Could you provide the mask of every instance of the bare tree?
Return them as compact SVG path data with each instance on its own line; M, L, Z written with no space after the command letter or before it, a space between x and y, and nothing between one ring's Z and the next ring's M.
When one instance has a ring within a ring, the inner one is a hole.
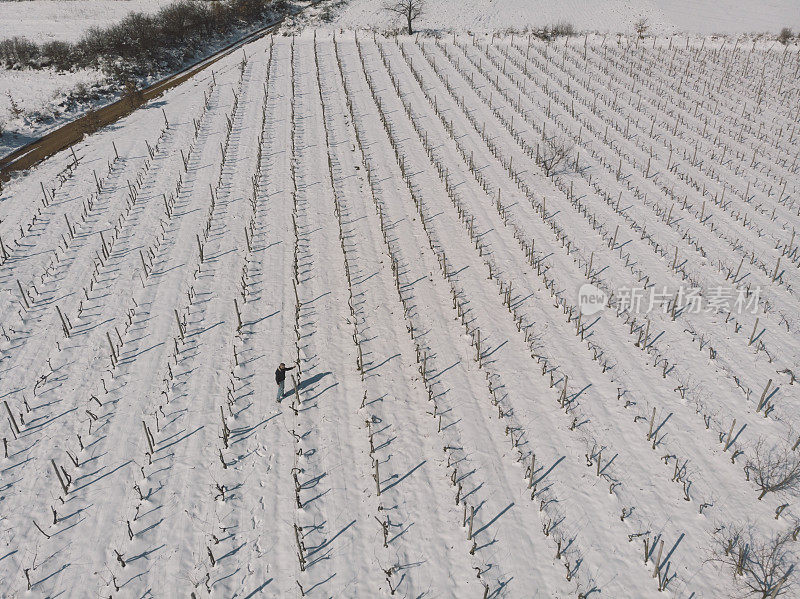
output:
M760 439L753 448L753 455L747 462L746 469L748 476L752 476L761 492L758 498L760 500L769 492L785 491L796 492L800 489L800 455L786 447L782 449L776 446L767 444L764 439Z
M123 98L125 98L130 105L133 110L143 103L143 93L138 87L136 82L129 78L125 78L123 82Z
M710 559L729 567L733 572L735 582L743 597L759 597L763 599L772 599L784 595L793 595L797 584L796 564L798 556L793 547L793 531L779 533L767 538L757 535L751 527L745 528L739 525L721 528L715 535L716 542L714 556Z
M787 27L783 27L780 32L777 39L781 43L785 45L790 41L793 36L792 28Z
M545 171L546 176L549 176L555 172L557 168L565 162L573 150L574 143L566 138L560 137L553 137L546 140L540 147L538 157L539 163Z
M385 10L389 11L401 16L406 20L408 33L409 35L413 34L413 21L423 15L426 9L425 0L390 0L389 4L385 5Z
M640 17L634 24L634 29L637 34L639 39L644 39L645 36L649 28L649 21L644 17Z

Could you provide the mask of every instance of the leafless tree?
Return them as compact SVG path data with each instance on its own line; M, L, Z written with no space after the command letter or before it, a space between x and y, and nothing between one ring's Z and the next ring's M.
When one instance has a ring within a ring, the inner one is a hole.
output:
M10 111L13 117L19 117L24 114L24 110L20 106L18 102L14 99L9 90L5 92L9 100L10 107Z
M123 98L125 98L132 108L136 108L143 102L143 94L135 81L129 78L125 78L123 82Z
M761 493L757 499L761 500L768 492L785 491L795 492L800 491L800 454L792 451L787 447L781 448L767 443L761 438L754 447L752 456L747 462L746 468L748 475L753 477Z
M540 145L539 158L539 163L545 171L546 176L553 174L559 166L566 162L574 147L574 143L566 138L560 137L553 137L546 140Z
M644 17L642 17L634 23L634 29L637 34L639 39L644 39L645 36L649 28L649 21Z
M790 41L793 36L792 28L787 27L781 28L781 30L777 38L779 42L785 45Z
M385 10L389 11L401 16L406 20L408 33L409 35L413 34L413 21L423 15L426 9L425 0L391 0L385 6Z
M752 528L736 525L721 528L715 535L714 555L711 559L732 569L735 582L741 593L740 597L759 597L763 599L772 599L785 595L793 595L797 587L797 578L796 565L798 556L793 543L793 531L779 533L769 537L763 537L754 532Z

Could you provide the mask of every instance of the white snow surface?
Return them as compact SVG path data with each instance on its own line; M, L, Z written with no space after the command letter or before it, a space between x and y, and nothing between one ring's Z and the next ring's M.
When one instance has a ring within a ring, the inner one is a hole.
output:
M795 0L507 0L427 0L425 14L418 22L418 27L433 29L485 31L512 28L519 30L527 28L533 29L565 22L571 23L578 31L588 31L632 33L634 23L641 18L647 18L652 32L663 35L682 32L700 34L733 34L761 32L777 33L782 27L800 28L800 4ZM390 2L371 0L350 0L333 22L334 26L355 28L366 27L386 28L401 23L383 7Z
M108 84L103 73L95 69L82 69L74 71L57 71L53 69L27 70L0 70L0 124L5 132L0 139L0 156L35 139L51 128L63 122L65 116L74 115L82 109L90 107L97 102L88 101L86 106L77 107L67 105L68 94L82 88L87 90L94 89L108 91ZM101 96L98 92L98 97L108 102L108 95Z
M799 433L800 314L797 297L800 166L797 154L798 48L707 39L686 45L664 38L642 44L574 38L551 44L518 36L385 37L367 32L311 30L258 40L122 120L5 184L0 195L0 398L8 457L0 453L0 596L251 597L732 597L741 580L718 561L715 534L741 523L763 538L794 528L798 489L760 493L744 466L758 456L757 440L790 453ZM610 309L578 319L577 289L589 281L610 296L637 285L668 292L648 316ZM682 284L709 299L718 287L761 288L755 313L670 311L668 303ZM547 176L535 156L554 135L575 143L567 161ZM275 369L280 361L292 366L282 403L276 402Z

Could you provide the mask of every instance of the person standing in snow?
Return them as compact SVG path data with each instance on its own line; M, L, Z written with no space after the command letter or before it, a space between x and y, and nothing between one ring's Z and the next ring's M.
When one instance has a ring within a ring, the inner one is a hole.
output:
M279 404L284 396L284 387L285 383L286 371L291 370L295 368L294 366L287 368L284 363L280 363L278 367L275 372L275 376L276 382L278 386L277 401Z

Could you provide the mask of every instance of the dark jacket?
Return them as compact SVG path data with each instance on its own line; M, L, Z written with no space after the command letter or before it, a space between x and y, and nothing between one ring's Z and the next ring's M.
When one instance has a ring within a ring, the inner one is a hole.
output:
M286 371L294 369L294 366L281 369L279 366L277 370L276 368L275 375L276 383L279 384L285 381L285 376Z

